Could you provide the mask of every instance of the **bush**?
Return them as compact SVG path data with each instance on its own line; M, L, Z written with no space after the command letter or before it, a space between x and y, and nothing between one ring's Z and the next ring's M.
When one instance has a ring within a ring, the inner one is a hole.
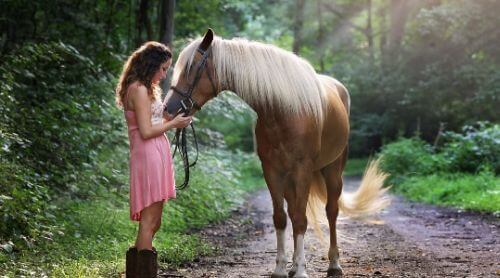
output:
M13 245L20 248L33 246L37 241L51 239L56 230L52 228L59 211L54 203L63 194L72 198L86 196L89 192L93 193L101 181L112 175L96 171L97 156L105 149L111 149L115 146L124 146L125 136L123 121L113 102L111 77L98 66L71 46L60 43L48 43L46 44L27 44L4 57L0 63L0 150L0 218L0 243L11 242L5 245L10 250ZM107 183L114 186L118 183Z
M5 57L0 65L0 75L3 81L0 87L0 121L5 132L16 135L23 140L11 141L5 155L33 169L46 183L61 189L67 189L67 185L77 179L77 171L86 163L92 163L99 150L121 140L123 124L116 108L114 110L111 77L98 66L71 46L60 43L48 43L46 44L27 44Z
M382 168L394 177L400 176L401 177L415 175L426 175L441 172L461 172L476 173L486 169L490 169L497 174L500 172L500 126L497 124L491 124L484 122L480 122L474 126L466 126L463 128L464 134L449 132L444 133L445 143L437 151L431 146L419 138L402 139L384 146L381 153L383 157Z
M390 179L388 181L392 183L398 183L407 176L421 175L425 175L440 171L444 168L445 163L442 156L433 154L433 150L432 147L420 139L416 138L411 138L407 139L401 139L393 143L384 146L381 151L382 161L382 169L391 175Z
M382 169L391 175L388 181L394 188L398 192L413 200L435 204L449 205L462 208L496 213L500 211L500 183L498 178L500 149L500 130L498 124L479 123L475 126L464 126L463 134L448 132L444 134L445 142L438 152L425 142L417 138L405 139L383 146L382 154Z
M47 186L39 183L34 172L28 168L2 159L0 163L0 199L0 243L10 242L5 245L3 249L11 254L13 248L25 246L32 247L36 240L41 237L47 239L52 237L51 227L55 220L54 211L56 209L49 204L50 199Z
M454 172L466 172L475 173L485 168L491 168L496 174L500 174L500 125L496 124L490 124L486 122L480 122L475 126L468 125L463 127L463 134L452 132L448 132L444 134L447 141L442 149L443 156L448 162L448 170Z

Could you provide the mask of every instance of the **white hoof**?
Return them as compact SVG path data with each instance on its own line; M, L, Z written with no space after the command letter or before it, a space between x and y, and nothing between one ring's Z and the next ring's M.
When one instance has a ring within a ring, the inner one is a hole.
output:
M306 272L305 266L303 266L297 265L296 271L295 272L293 276L295 278L307 278L309 277Z
M271 276L273 278L289 277L288 276L286 270L286 263L287 261L283 258L279 260L277 260L275 269Z
M280 277L288 277L286 270L286 269L277 269L272 273L271 277L277 277L275 278Z

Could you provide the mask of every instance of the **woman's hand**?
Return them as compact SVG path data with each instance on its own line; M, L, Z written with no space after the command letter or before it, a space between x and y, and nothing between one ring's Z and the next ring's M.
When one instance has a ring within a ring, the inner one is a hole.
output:
M174 128L183 128L189 125L192 121L192 116L185 116L181 113L182 114L179 114L168 123Z

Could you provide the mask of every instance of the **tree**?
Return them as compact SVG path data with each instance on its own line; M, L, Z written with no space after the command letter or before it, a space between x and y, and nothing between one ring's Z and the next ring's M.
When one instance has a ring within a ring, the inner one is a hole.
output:
M367 12L367 25L365 29L365 35L367 38L368 44L368 48L370 60L373 64L374 60L374 38L372 24L372 0L366 0Z
M304 18L304 12L305 0L296 0L296 4L295 17L293 28L294 38L292 50L294 53L299 54L300 49L302 42L302 29Z
M317 0L317 11L316 9L318 20L318 31L317 38L318 42L319 54L320 72L324 72L325 68L324 63L324 50L325 30L323 21L322 4L322 0Z
M146 28L147 36L146 40L152 40L153 36L153 33L151 24L150 20L148 16L149 0L140 0L139 8L138 9L136 15L136 32L137 30L136 39L136 45L137 47L141 45L144 41L142 35L144 28Z
M159 20L160 22L160 37L159 41L168 46L172 49L173 47L172 43L173 39L174 25L175 0L162 0L161 3Z
M399 50L404 33L406 24L410 11L410 6L415 1L399 0L391 0L390 9L390 26L388 46L390 52L399 52Z
M372 61L373 61L374 55L373 44L374 46L374 36L372 28L372 0L366 0L365 4L358 4L361 2L355 2L355 4L349 4L339 5L334 2L328 3L323 3L326 10L332 13L339 18L340 18L343 23L357 31L361 32L366 38L368 45L368 52ZM367 10L367 23L366 27L359 26L352 21L352 18L360 14L363 10Z

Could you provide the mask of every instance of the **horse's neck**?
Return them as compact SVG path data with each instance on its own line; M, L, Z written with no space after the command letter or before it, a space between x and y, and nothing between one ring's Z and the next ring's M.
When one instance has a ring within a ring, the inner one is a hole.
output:
M276 127L278 126L282 126L284 121L287 121L288 116L283 113L282 109L275 107L274 108L270 107L266 107L260 104L251 104L245 101L252 109L257 115L258 120L259 120L263 121L263 125L264 125L268 128Z
M261 104L251 103L249 102L244 98L233 88L229 88L226 90L228 90L235 93L237 96L249 106L253 109L252 110L256 112L257 116L261 118L263 117L267 117L270 112L265 109Z

